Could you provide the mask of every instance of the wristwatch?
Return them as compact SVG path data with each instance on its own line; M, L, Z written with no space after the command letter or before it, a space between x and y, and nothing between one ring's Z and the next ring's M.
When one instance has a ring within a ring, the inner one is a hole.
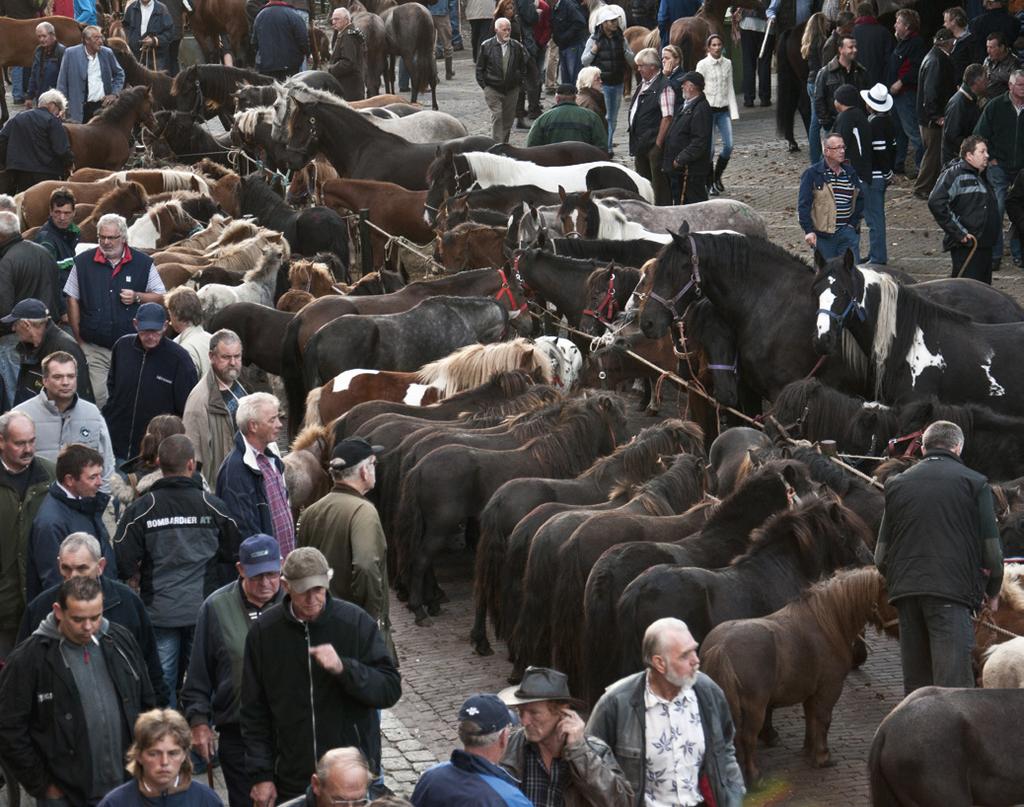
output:
M138 305L139 304L141 303L141 295L137 293L136 293L133 298L134 304Z

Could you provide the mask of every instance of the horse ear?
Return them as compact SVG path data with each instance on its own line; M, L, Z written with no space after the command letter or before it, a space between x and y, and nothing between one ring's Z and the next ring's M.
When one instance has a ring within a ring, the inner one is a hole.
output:
M690 232L689 222L684 220L681 224L677 231L677 235L684 237L689 236Z
M787 464L783 469L782 474L783 478L789 486L795 488L799 478L796 468L792 465Z
M819 272L823 271L827 263L826 258L815 248L814 255L814 264L816 268Z
M588 203L591 198L591 192L589 188L581 194L580 201L584 203Z
M566 198L566 192L563 186L559 184L558 191L560 199L564 204Z
M856 268L856 263L854 254L850 248L847 248L843 256L843 261L844 269L851 272Z
M534 347L531 347L524 350L520 358L520 368L527 368L531 366L533 362Z
M688 250L689 246L685 233L678 232L673 232L669 229L668 233L676 246L683 250ZM686 227L685 222L683 227Z

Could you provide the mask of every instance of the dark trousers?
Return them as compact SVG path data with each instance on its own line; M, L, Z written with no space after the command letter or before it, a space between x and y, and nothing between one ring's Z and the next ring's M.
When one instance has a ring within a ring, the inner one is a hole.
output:
M758 59L765 33L740 29L743 65L743 88L744 102L753 103L755 99L755 78L758 90L758 98L763 102L771 102L771 64L773 55L775 38L774 34L770 35L763 59Z
M989 247L978 247L975 251L970 262L960 274L960 268L964 265L972 246L968 245L959 245L952 247L950 251L952 262L952 277L961 277L974 279L991 285L992 279L992 259L993 249Z
M668 175L670 184L671 202L674 205L687 204L709 200L707 185L708 177L705 175L689 177L685 171L681 173L674 172Z
M472 53L474 64L478 57L480 45L490 36L494 24L491 18L477 19L470 20Z
M94 115L102 109L102 101L87 102L83 104L82 124L84 124L89 122Z
M635 170L643 177L651 182L655 197L655 205L667 205L671 203L671 192L668 179L661 169L663 155L661 147L654 146L647 151L635 156Z
M536 112L539 116L540 108L540 95L542 80L542 69L545 51L540 49L538 56L527 55L526 64L526 76L517 100L516 114L517 118L525 116L528 104L530 112Z
M923 195L929 195L940 173L942 131L941 127L922 125L920 130L924 151L917 178L915 182L914 192Z
M921 595L902 598L895 603L899 614L900 644L905 694L927 685L969 688L975 685L971 659L974 636L969 609L965 606L942 598Z
M50 180L58 180L62 178L59 175L24 171L13 169L8 169L6 173L8 180L8 193L13 194L27 190L37 183Z
M245 748L239 724L217 726L219 736L218 749L218 756L227 787L229 799L229 807L251 807L249 778L246 772L245 759Z

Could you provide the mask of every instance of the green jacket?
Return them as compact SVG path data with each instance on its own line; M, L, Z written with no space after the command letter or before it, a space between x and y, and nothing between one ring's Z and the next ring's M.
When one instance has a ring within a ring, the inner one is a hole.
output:
M563 101L541 115L533 124L529 132L526 145L530 147L570 141L581 141L603 149L607 146L604 124L599 116L591 110L580 107L572 99Z
M333 571L330 587L331 595L362 607L376 622L394 659L398 660L391 637L391 625L389 617L389 592L387 566L387 544L378 514L373 504L351 487L338 483L329 494L303 510L297 530L296 546L314 546L323 553Z
M973 133L984 137L987 142L990 160L994 160L1008 173L1015 172L1024 167L1024 116L1018 115L1007 92L989 101L985 106Z
M53 463L37 456L27 470L30 475L30 481L24 498L20 499L11 484L5 469L0 468L0 524L4 525L0 537L0 630L18 630L25 606L27 539L34 519L47 494L50 484L55 479L55 467Z

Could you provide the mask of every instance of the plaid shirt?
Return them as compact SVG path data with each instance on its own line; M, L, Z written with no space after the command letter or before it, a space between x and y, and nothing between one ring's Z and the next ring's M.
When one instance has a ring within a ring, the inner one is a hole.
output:
M560 758L553 758L550 774L545 768L539 752L535 744L526 742L524 752L524 764L520 789L535 807L560 807L564 804L563 789L568 775L567 764Z
M262 453L256 453L256 461L263 475L263 482L271 514L274 535L280 547L282 559L286 558L289 552L295 548L295 530L283 476L277 469L274 463Z

